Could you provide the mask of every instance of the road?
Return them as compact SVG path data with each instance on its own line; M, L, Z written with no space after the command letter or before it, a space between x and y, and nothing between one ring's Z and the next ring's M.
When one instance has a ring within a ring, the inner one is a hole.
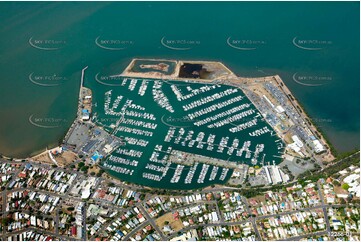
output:
M6 217L6 213L7 201L7 191L6 189L2 192L1 197L2 195L2 218L4 219ZM10 174L12 175L10 181L9 180L8 185L12 183L18 176L20 172L24 169L24 163L21 163L21 166L14 172ZM5 235L5 228L2 232L3 235Z
M60 208L56 208L55 215L55 221L54 219L55 225L55 234L59 235L59 213L61 210Z
M200 225L195 225L184 228L178 231L182 233L185 232L189 230L198 228L199 226L203 227L212 226L227 226L243 224L249 222L253 223L252 224L257 237L257 240L262 240L261 236L258 229L256 222L258 220L264 219L277 216L281 216L295 213L304 211L308 211L318 209L325 209L329 207L333 207L336 208L341 207L345 207L348 205L332 205L322 204L320 205L308 208L302 208L295 211L295 210L285 212L276 214L264 215L255 217L251 217L247 220L243 220L234 222L226 222L212 223ZM310 234L307 234L303 235L286 239L284 240L295 240L298 238L308 237ZM251 212L248 205L248 202L243 197L243 200L245 203L247 210L248 213L251 214ZM326 234L330 231L324 231L312 233L311 233L311 235ZM168 235L168 239L177 236L178 232Z
M333 166L339 163L339 162L343 162L342 161L351 157L353 157L360 154L360 151L358 151L346 157L341 159L336 162L335 163L331 162L327 165L323 167L320 171L322 171L328 167L331 166Z
M324 205L313 206L315 207L300 208L296 210L293 210L281 213L276 214L272 214L259 216L256 217L257 220L262 219L264 219L277 216L281 216L295 213L305 211L309 211L317 209L325 209L330 207L337 208L341 207L345 207L348 205L334 205L322 204Z
M85 202L84 205L82 209L82 218L83 216L82 223L82 240L85 241L86 241L87 237L87 232L86 217L87 205Z
M124 237L121 239L124 241L129 241L129 238L132 236L138 231L149 224L149 221L144 221L144 222L135 227L135 228Z
M249 219L252 224L252 225L257 237L257 240L262 240L261 236L257 227L256 221L254 217L251 216L252 212L251 212L249 204L246 198L244 197L242 197L242 200L245 205L245 206L247 210L247 212L249 215L250 216Z
M149 221L152 226L158 233L161 237L161 238L164 242L166 239L166 238L162 232L156 224L153 218L150 217L148 213L144 208L142 204L139 204L138 207L141 211L144 216L146 217L147 221Z
M219 207L217 203L215 203L216 208L217 212L216 210L218 217L218 218L220 222L224 222L224 219L221 212Z
M175 232L171 234L168 236L168 241L171 238L178 236L178 233L183 233L187 231L192 229L196 229L200 227L204 227L219 226L227 226L238 225L251 222L248 220L241 220L243 221L231 222L215 223L211 223L199 225L193 225L182 229L177 232Z
M19 234L25 232L33 231L38 232L36 231L43 233L43 234L51 236L55 238L59 238L61 240L66 241L73 240L77 241L81 241L82 240L75 239L70 237L58 235L54 233L47 230L45 230L38 228L25 228L27 229L16 230L18 231L7 232L5 236L3 236L3 241L7 241L7 238L10 236Z
M326 235L329 233L326 231L319 231L317 232L311 233L303 235L292 237L291 237L284 239L279 240L281 241L297 241L303 238L306 238L316 236Z
M331 230L328 216L325 203L324 202L324 198L322 192L321 186L320 185L318 181L317 183L318 191L320 199L321 199L322 207L325 219L326 224L326 228L331 240L335 240L334 239L331 233Z
M268 214L255 217L249 217L248 219L234 222L224 222L221 212L215 200L209 201L198 201L182 207L196 206L198 204L215 204L219 219L216 223L211 223L199 225L194 225L184 228L179 231L180 233L200 227L215 226L225 226L238 225L250 222L258 240L262 239L257 226L257 221L263 219L296 213L302 211L309 211L317 209L322 209L325 218L326 230L299 236L289 238L286 240L296 240L307 237L326 234L330 237L331 231L330 222L327 215L327 209L331 207L335 208L344 207L348 205L331 205L325 204L324 197L322 193L321 185L317 181L318 192L320 199L320 204L313 207L302 208L295 210L283 212L276 214ZM61 205L66 199L70 199L76 202L82 202L81 198L69 193L76 182L72 183L64 194L60 194L35 188L17 188L10 190L5 190L1 192L3 209L2 214L2 218L5 218L7 214L17 211L22 211L22 209L6 211L7 199L7 193L26 190L40 192L51 196L60 197L61 199L55 212L54 221L56 226L55 230L51 232L37 228L29 228L22 230L5 233L5 231L2 232L2 238L7 240L7 236L17 234L26 231L36 230L64 240L71 240L75 238L59 235L59 212ZM162 240L167 240L178 235L178 231L168 236L164 235L161 230L156 224L154 219L150 217L149 213L145 210L145 202L136 204L146 219L146 221L136 227L123 238L123 239L127 240L142 228L149 224L154 228L161 237ZM88 176L80 172L68 169L58 168L60 167L54 168L47 164L41 164L33 163L34 165L54 170L75 173L78 175L77 180L81 177L85 178ZM116 211L122 211L122 208L111 203L111 202L99 199L91 199L86 202L93 202L99 205L108 207ZM238 188L230 187L225 187L223 188L218 187L214 188L208 188L196 193L222 192L226 191L239 190ZM12 173L12 177L9 183L18 177L18 174L24 169L25 163L20 161L9 161L1 159L0 160L1 161L14 164L21 164L21 167ZM119 186L126 189L138 191L142 187L124 184L122 183L116 183L115 186ZM83 236L82 240L86 240L86 210L84 207L83 214ZM109 179L100 178L92 190L96 190L101 183L114 182L113 180ZM242 199L246 207L248 214L251 214L248 202L243 196ZM359 154L359 151L338 161L332 165ZM113 219L106 222L99 231L101 231L109 225ZM176 208L171 210L172 212L181 208Z

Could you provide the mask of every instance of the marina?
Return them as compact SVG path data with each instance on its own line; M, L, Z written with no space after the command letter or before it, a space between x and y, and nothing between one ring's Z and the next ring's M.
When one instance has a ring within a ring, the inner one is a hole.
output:
M221 80L213 80L152 78L154 71L149 71L149 77L146 72L142 72L143 77L118 76L119 85L105 86L94 93L82 84L79 99L78 117L66 136L64 144L66 148L84 156L92 163L98 164L109 174L122 180L150 187L169 189L195 189L217 184L226 184L230 179L233 184L242 184L244 180L243 172L253 166L263 167L271 164L276 166L283 162L286 154L302 158L324 159L330 152L323 139L312 126L307 124L307 116L303 115L299 107L278 76L272 76L261 79L234 78L233 73ZM158 68L156 60L152 60L152 64L147 65L144 70L150 67ZM164 60L160 60L160 68L167 68L162 64Z
M282 140L275 133L270 125L263 119L261 114L240 88L230 85L215 83L208 81L201 82L195 79L184 80L180 78L152 78L153 70L146 79L146 69L156 64L153 59L151 64L147 64L146 68L141 68L143 77L130 76L118 76L120 86L110 86L101 93L94 94L96 104L92 121L123 141L124 145L120 146L99 163L108 173L125 181L153 187L172 189L191 189L226 183L236 168L241 165L261 165L261 161L277 164L282 161L282 153L285 147ZM235 77L231 72L230 77Z
M25 158L44 151L46 147L56 147L69 128L76 114L80 72L83 67L89 65L86 75L85 85L95 92L103 85L94 81L90 78L98 73L99 80L106 82L102 77L117 75L127 67L133 57L161 59L177 58L184 60L193 60L197 59L223 61L237 76L254 77L278 74L317 125L321 125L322 132L326 134L329 140L339 152L350 151L359 146L359 103L351 97L359 97L359 67L357 63L346 66L332 60L321 51L304 51L305 55L300 55L299 49L291 43L296 33L300 33L298 40L309 37L332 40L332 45L328 46L334 55L353 63L358 59L358 33L353 29L358 29L357 22L344 17L350 15L358 17L358 12L349 8L341 14L335 15L339 8L336 4L324 10L329 22L323 22L322 26L329 30L321 33L315 28L309 29L319 18L318 12L308 12L309 7L298 4L287 6L287 12L277 6L272 9L276 16L281 15L285 18L292 18L301 10L307 13L307 17L295 19L296 25L286 21L281 22L263 15L257 16L272 27L264 29L264 24L255 22L255 28L260 35L248 37L265 40L267 44L260 46L257 50L246 52L231 48L226 43L229 34L234 34L230 41L242 40L242 33L246 33L250 28L241 21L232 23L231 18L219 18L212 26L208 24L219 11L220 4L216 4L209 9L209 13L196 23L191 19L199 16L197 5L191 8L184 4L178 9L179 13L188 11L192 17L178 23L185 29L193 24L197 24L197 28L205 28L207 35L202 32L192 33L192 39L202 41L201 45L193 46L192 51L173 51L160 45L160 39L167 34L165 39L184 38L177 28L167 27L154 29L155 24L162 23L168 18L167 25L177 21L177 15L162 9L153 9L154 13L145 7L141 15L145 18L138 19L126 29L133 44L118 45L115 47L128 47L123 51L108 51L97 46L94 40L99 35L99 42L111 38L128 39L121 34L114 36L113 24L122 25L125 19L132 18L138 9L136 4L127 3L125 8L115 3L106 7L110 17L104 19L99 15L85 15L82 24L78 25L76 19L67 25L67 20L78 18L78 10L74 10L70 16L61 13L70 9L72 5L51 9L52 14L60 21L53 27L66 25L48 38L61 38L66 42L59 51L38 51L28 44L28 38L17 38L20 33L32 33L34 40L40 39L40 35L49 30L47 15L35 15L29 16L28 26L24 26L19 22L14 22L5 15L1 16L3 21L17 26L12 33L3 28L3 34L13 41L7 43L2 60L10 68L3 68L4 78L10 81L1 83L3 110L3 119L1 125L1 153L10 157ZM28 123L28 118L32 113L42 117L63 118L68 121L56 129L41 129ZM56 73L56 78L62 77L68 80L42 80L44 84L61 84L47 88L40 87L29 81L23 81L29 74L34 72L33 77L50 76ZM251 19L262 9L268 11L267 7L257 3L250 4L250 11L239 3L244 19ZM317 87L302 86L291 78L297 72L296 80L303 81L308 77L331 76L333 81L318 82L316 78L306 80L309 84L321 83L325 85ZM225 7L232 17L239 18L239 12L234 11L232 5ZM272 34L274 28L279 28L280 24L285 30L282 34L276 36ZM4 3L5 12L15 11L12 5ZM41 11L47 12L49 3L41 5ZM103 33L95 32L91 37L87 34L105 27ZM108 84L121 85L119 81L109 79ZM92 7L84 4L81 8L91 11ZM317 58L310 59L307 54L316 54ZM19 8L18 11L26 15L28 11ZM224 26L234 26L233 30L229 29L224 30ZM126 17L119 18L119 10ZM18 132L13 132L16 127L22 127ZM281 43L275 49L273 43ZM306 69L301 63L309 63ZM342 33L331 31L336 28ZM29 51L23 51L26 44ZM34 60L34 54L40 55ZM8 113L6 107L12 107ZM68 32L68 27L75 30ZM311 31L305 34L306 28ZM33 23L37 27L34 32ZM140 35L138 29L144 31ZM140 48L144 44L148 45L144 48ZM9 62L10 57L15 60ZM343 51L346 46L348 51Z

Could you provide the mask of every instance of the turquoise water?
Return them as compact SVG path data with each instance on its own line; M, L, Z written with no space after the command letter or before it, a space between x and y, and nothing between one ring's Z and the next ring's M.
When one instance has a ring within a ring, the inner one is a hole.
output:
M126 3L122 2L106 3L77 3L41 2L31 3L15 2L11 3L0 2L0 118L0 152L7 155L23 157L60 141L75 117L80 74L80 70L85 66L89 66L86 81L93 82L95 73L120 74L133 57L152 58L205 60L216 60L224 63L239 76L261 76L267 74L279 74L310 115L339 151L347 151L359 146L360 121L359 116L359 65L359 2L315 2L290 2L269 3L259 2L219 3L215 2L209 3L188 2L184 3L150 2ZM28 80L31 73L36 76L44 76L44 82L54 83L48 77L54 75L67 78L56 86L39 86ZM323 49L312 51L298 48L291 41L296 37L296 41L305 40L317 40L322 43L306 43L307 47ZM311 83L322 79L322 86L307 86L296 83L292 78L295 73L301 78L306 79ZM100 35L101 40L119 40L111 42L106 46L122 48L122 50L107 50L96 45L95 41ZM48 124L57 128L42 128L31 124L28 119L32 116L37 121L42 118L41 124ZM43 48L57 48L54 50L36 49L29 44L29 39ZM227 40L236 47L257 48L252 50L242 50L231 47L227 44ZM161 44L162 39L170 46L180 50L171 49Z

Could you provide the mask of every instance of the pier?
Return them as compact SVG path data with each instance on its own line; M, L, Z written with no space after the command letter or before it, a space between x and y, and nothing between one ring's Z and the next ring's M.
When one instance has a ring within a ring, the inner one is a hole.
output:
M227 160L223 160L210 157L208 157L187 152L185 152L177 150L173 150L170 155L169 157L169 161L176 164L193 166L195 162L202 164L214 165L214 166L227 168L234 169L240 168L242 165L237 163L238 162L234 162Z
M90 118L92 111L92 93L91 89L85 87L84 85L85 71L87 70L88 66L87 66L83 68L81 74L81 79L79 95L78 111L77 114L79 120L86 121L90 120Z
M81 70L80 86L79 91L78 103L77 116L76 118L67 132L63 140L63 142L68 139L70 134L72 133L77 121L81 115L82 97L82 92L84 85L85 72L88 68L88 65Z

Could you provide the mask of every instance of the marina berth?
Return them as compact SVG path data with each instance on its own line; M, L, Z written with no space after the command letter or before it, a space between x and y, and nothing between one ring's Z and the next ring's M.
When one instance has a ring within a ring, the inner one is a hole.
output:
M195 172L197 168L199 163L194 163L196 164L192 167L191 168L188 173L184 181L185 184L191 184L192 182L192 180L195 174Z
M148 85L149 81L147 80L143 80L139 89L138 93L140 96L144 96L148 87Z
M212 169L209 179L209 181L211 181L215 180L216 177L219 169L220 168L216 166L215 165Z
M204 183L204 180L210 166L206 164L203 164L202 167L202 169L198 178L197 183L201 184Z
M200 116L209 114L211 112L218 110L234 103L242 100L243 98L242 96L238 96L225 101L222 101L224 102L214 104L208 107L202 109L193 113L189 113L188 116L190 119L194 119L200 117Z
M255 110L251 109L250 109L237 114L231 116L227 118L209 125L206 127L211 128L218 128L228 124L242 119L250 115L255 113Z
M247 103L233 108L220 113L218 113L209 117L205 118L194 123L197 127L198 126L204 125L208 123L224 117L226 117L230 115L238 112L241 111L246 108L250 107L250 104L247 104Z
M155 81L153 87L152 92L154 101L161 107L172 113L174 113L174 110L167 97L163 92L162 89L162 82L160 81Z
M173 176L170 181L172 183L178 183L180 179L182 173L185 166L181 165L177 165L177 166L174 172Z
M180 89L178 89L177 85L171 85L172 90L176 96L178 101L184 101L193 97L197 97L195 96L208 92L220 86L218 85L206 85L196 89L192 89L191 87L187 86L187 91L191 92L185 95L184 95Z
M227 96L232 94L238 92L238 89L228 89L219 93L214 94L211 96L210 96L194 101L189 104L182 106L185 112L195 108L199 107L206 104L210 102L212 102Z
M254 119L245 123L240 124L234 127L229 129L229 131L233 133L241 131L254 126L257 125L257 119Z

